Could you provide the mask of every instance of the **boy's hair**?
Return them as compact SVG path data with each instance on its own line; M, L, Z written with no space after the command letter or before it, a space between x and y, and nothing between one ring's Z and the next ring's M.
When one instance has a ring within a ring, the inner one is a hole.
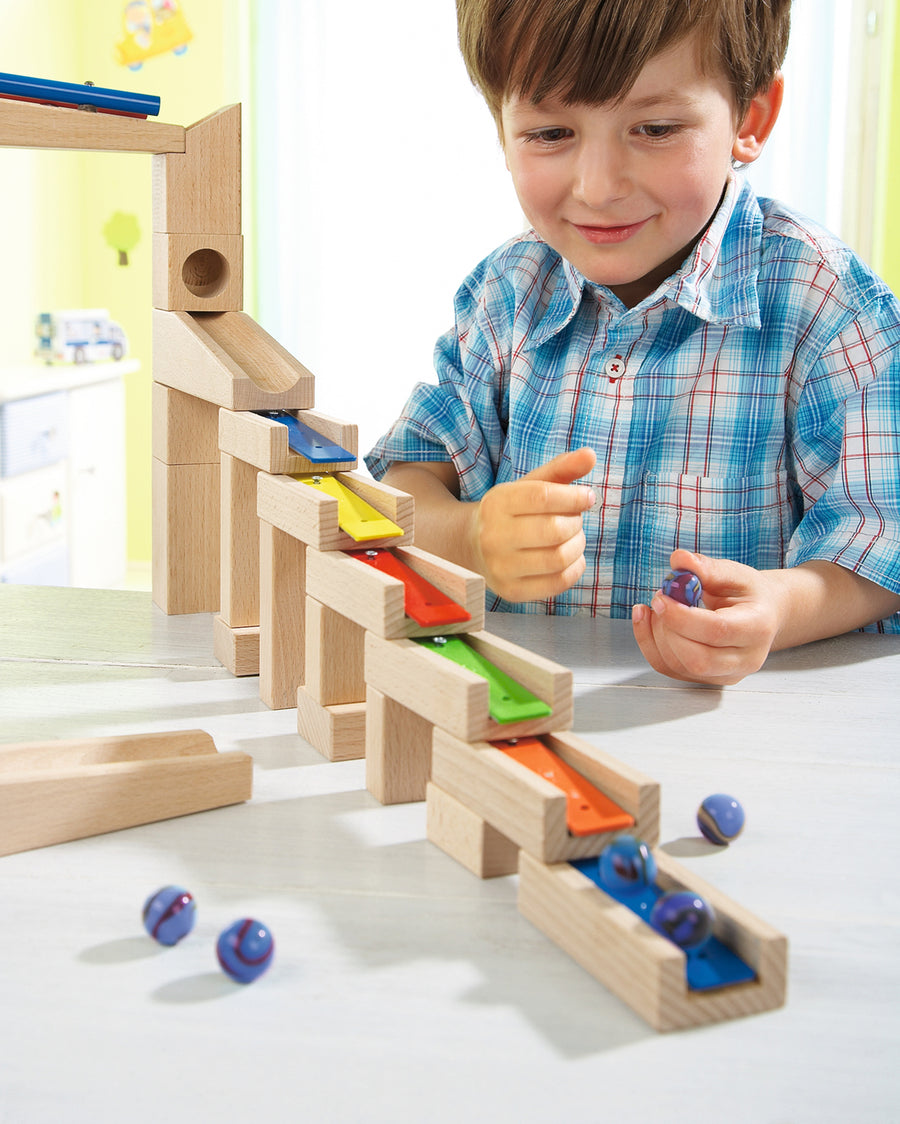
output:
M503 101L513 95L538 102L550 96L560 97L568 104L599 105L625 98L647 61L695 33L701 50L700 63L705 72L724 71L733 92L737 121L742 120L754 96L770 86L783 61L789 38L790 0L456 0L460 47L471 79L484 96L499 128Z

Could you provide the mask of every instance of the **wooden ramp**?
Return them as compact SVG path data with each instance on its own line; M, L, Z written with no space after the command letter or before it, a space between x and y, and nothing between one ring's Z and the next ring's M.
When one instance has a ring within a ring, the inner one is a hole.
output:
M252 791L252 757L240 752L218 753L210 734L197 730L0 746L0 856L247 801Z
M314 376L295 358L247 314L241 311L201 312L166 311L157 309L154 313L154 378L158 382L226 409L241 411L260 409L308 409L314 405Z

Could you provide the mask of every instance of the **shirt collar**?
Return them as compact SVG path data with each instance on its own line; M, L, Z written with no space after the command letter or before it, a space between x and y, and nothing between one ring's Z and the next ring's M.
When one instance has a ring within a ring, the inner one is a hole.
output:
M758 288L763 218L756 196L742 175L731 173L721 203L712 221L687 261L647 301L654 302L661 294L706 322L759 328L761 324Z
M609 290L589 281L567 261L560 259L560 277L552 297L526 348L531 351L562 330L574 316L587 289L595 292L602 306L618 306L617 320L643 315L647 309L665 300L674 303L706 322L760 328L761 321L757 286L763 219L756 197L742 175L730 173L722 200L708 228L683 266L633 309L625 309Z

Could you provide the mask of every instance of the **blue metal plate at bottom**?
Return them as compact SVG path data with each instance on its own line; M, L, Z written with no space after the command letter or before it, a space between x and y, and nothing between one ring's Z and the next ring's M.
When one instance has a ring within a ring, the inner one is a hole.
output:
M706 991L755 980L757 975L752 968L729 948L715 937L711 937L699 950L683 950L686 958L686 975L688 988L697 991ZM598 858L574 860L571 864L612 898L628 908L648 924L654 905L663 892L656 885L628 893L618 893L609 888L600 881Z

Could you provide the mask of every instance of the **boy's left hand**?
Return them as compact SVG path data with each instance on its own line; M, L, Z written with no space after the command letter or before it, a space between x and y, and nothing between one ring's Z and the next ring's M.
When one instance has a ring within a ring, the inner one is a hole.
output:
M760 668L767 658L778 631L779 618L771 599L766 595L768 583L766 573L736 562L710 558L677 549L671 556L672 570L691 570L702 583L704 608L688 607L657 592L650 606L636 605L632 614L634 635L643 654L654 669L674 679L717 685L733 684Z

